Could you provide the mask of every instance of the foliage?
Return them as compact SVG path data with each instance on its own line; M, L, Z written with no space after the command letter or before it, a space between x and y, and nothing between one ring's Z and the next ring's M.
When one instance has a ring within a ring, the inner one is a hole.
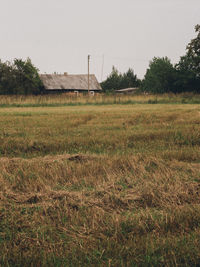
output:
M188 59L189 64L188 65L188 69L195 73L196 77L200 78L200 25L196 25L195 28L196 34L197 32L197 37L191 40L187 47L187 53L186 55Z
M5 62L0 61L0 94L38 94L42 92L42 83L39 77L38 70L32 63L30 59L29 58L24 61L21 59L14 59L14 63L8 62L9 61Z
M142 86L142 90L153 93L166 93L171 92L175 93L186 92L200 92L200 25L196 25L195 29L197 33L197 37L191 40L186 49L186 55L181 57L179 63L174 66L167 57L163 58L154 58L150 63L144 78Z
M143 82L142 86L142 90L147 92L156 93L164 93L173 92L173 88L176 75L176 71L173 66L169 59L167 57L161 58L154 57L152 61L150 61L149 67L146 72Z
M134 73L133 69L129 68L127 72L122 74L123 73L119 73L119 71L113 66L111 74L109 75L105 81L101 83L101 85L104 91L109 91L126 88L137 87L140 85L140 81Z
M176 66L177 72L177 76L176 87L178 91L193 91L200 92L200 25L196 25L195 30L197 33L197 37L191 40L186 49L186 55L181 57L179 62Z

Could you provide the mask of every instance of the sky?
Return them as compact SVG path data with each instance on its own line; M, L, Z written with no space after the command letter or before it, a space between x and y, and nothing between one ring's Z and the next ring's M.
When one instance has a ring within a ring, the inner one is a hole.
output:
M87 73L87 55L91 54L90 65L90 72L95 74L100 82L108 76L112 70L113 65L121 72L126 72L128 68L132 68L139 78L143 78L150 61L153 57L161 57L168 56L174 64L179 61L180 56L184 55L186 46L195 35L194 28L196 24L200 24L200 0L80 0L0 0L0 59L4 61L19 58L25 59L29 56L33 63L40 71L40 73L51 73L55 72L60 73L67 72L70 74L82 74Z

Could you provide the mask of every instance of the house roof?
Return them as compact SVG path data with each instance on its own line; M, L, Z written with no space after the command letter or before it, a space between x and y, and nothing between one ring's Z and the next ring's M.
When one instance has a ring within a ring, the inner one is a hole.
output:
M88 75L86 74L82 75L78 75L58 74L42 74L41 73L40 78L46 90L88 90ZM96 78L94 74L90 74L89 78L90 80L90 90L94 91L97 90L102 90L102 89Z

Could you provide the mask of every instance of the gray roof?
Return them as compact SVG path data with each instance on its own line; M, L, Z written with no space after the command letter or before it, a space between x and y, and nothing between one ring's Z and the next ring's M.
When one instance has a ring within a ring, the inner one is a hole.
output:
M58 74L42 74L41 73L40 78L46 90L88 90L88 75L86 74L82 75L78 75ZM97 90L102 90L102 89L96 78L94 74L90 74L90 90L94 91Z
M124 88L126 89L121 89L115 91L117 92L133 92L138 90L138 88Z

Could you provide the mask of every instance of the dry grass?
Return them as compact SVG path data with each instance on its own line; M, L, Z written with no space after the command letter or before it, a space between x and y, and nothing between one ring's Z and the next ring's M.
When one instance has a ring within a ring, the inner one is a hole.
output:
M88 97L88 94L79 94L78 96L72 93L65 93L63 94L44 95L36 96L13 95L4 96L4 95L0 97L0 107L21 107L19 106L26 107L54 106L85 105L96 105L119 104L147 104L170 103L175 103L175 104L179 103L200 104L200 96L196 94L188 93L181 94L177 95L173 94L159 95L122 95L118 94L110 95L103 94L103 93Z
M1 152L0 165L0 266L145 266L198 266L200 262L200 117L200 105L161 104L153 105L93 105L61 107L16 107L0 109L0 148Z

